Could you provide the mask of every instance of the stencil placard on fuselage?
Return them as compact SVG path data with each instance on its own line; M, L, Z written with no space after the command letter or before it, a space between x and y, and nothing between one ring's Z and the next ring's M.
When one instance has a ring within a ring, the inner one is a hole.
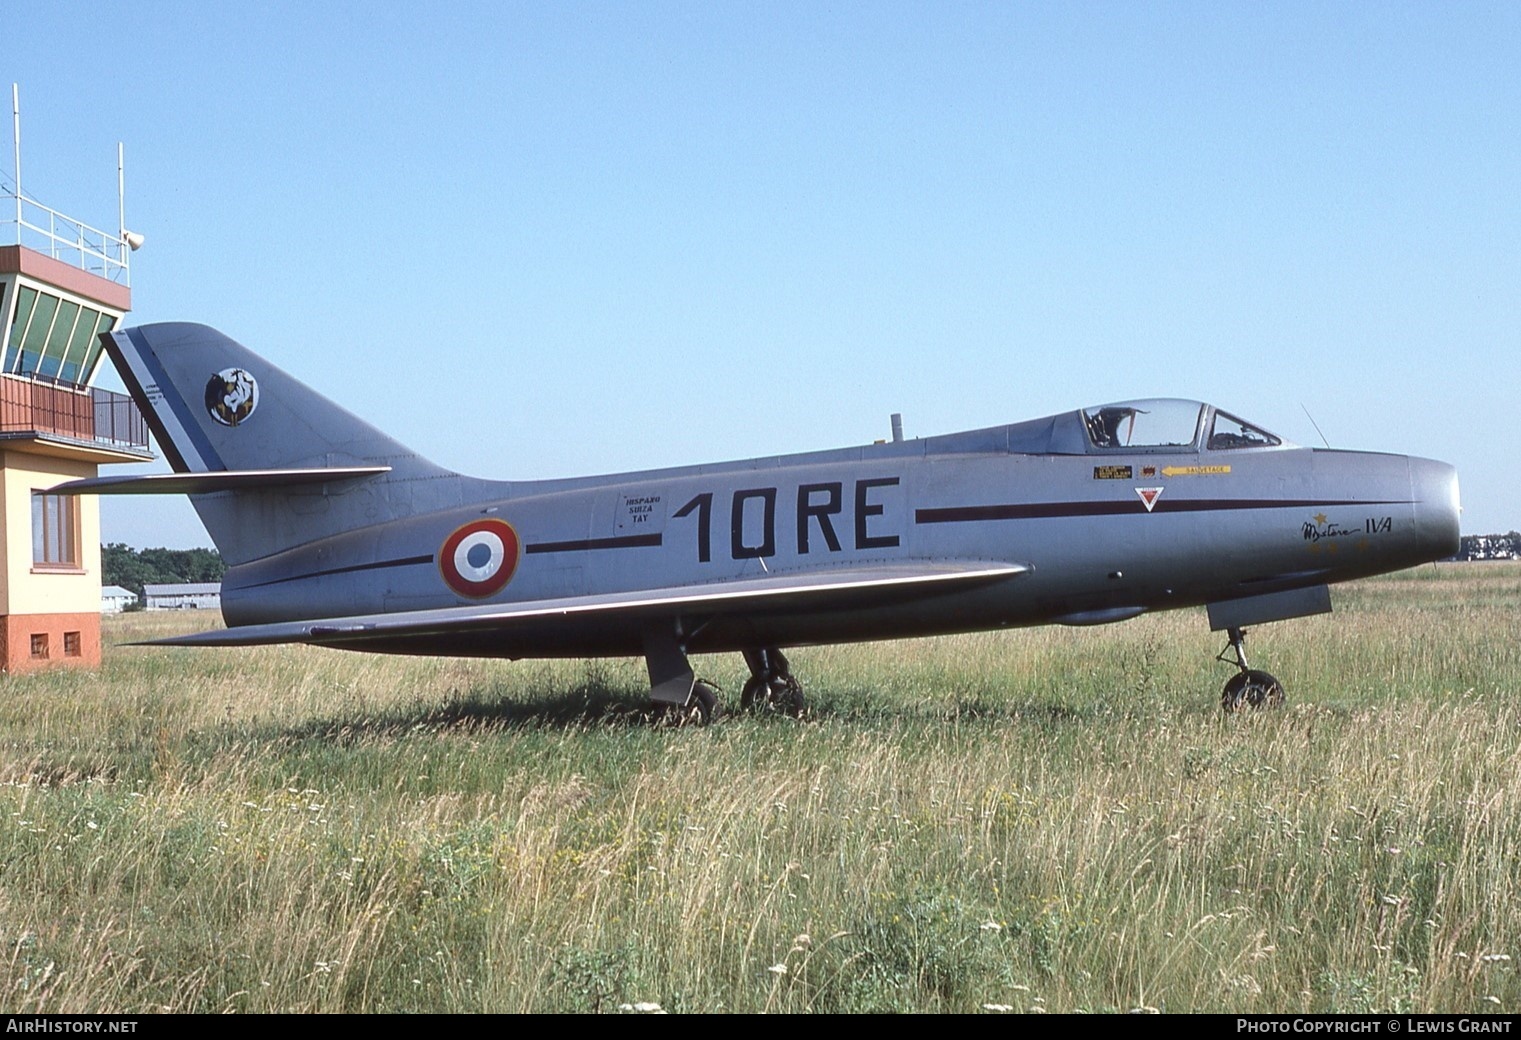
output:
M649 493L619 494L615 525L617 534L650 534L663 533L666 517L666 507L663 495Z

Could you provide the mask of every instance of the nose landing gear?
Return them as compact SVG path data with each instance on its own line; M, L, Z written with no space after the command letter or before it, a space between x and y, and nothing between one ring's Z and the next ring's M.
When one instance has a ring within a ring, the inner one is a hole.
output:
M1227 630L1229 643L1217 656L1216 660L1236 666L1239 671L1224 684L1221 697L1221 709L1226 712L1282 707L1286 699L1284 688L1277 678L1265 671L1250 668L1245 653L1245 629L1233 627Z

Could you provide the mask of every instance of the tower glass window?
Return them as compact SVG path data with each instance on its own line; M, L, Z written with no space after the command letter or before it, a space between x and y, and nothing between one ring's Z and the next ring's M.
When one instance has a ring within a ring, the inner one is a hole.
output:
M89 384L100 355L99 334L114 326L116 316L109 312L78 301L43 292L32 286L22 285L19 289L14 318L5 341L3 372L38 380L81 387Z

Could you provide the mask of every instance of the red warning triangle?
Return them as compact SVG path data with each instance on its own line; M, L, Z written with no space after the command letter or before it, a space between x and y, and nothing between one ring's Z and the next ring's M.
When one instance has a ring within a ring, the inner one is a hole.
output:
M1163 487L1153 487L1149 488L1134 488L1140 498L1148 513L1152 511L1156 502L1162 493L1164 489Z

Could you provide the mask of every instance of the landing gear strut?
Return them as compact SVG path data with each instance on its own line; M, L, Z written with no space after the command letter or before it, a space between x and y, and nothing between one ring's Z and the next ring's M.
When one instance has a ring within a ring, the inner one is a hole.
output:
M1217 660L1237 667L1238 672L1225 683L1221 697L1222 711L1231 712L1247 709L1260 709L1281 707L1285 701L1285 692L1281 683L1268 672L1249 668L1245 650L1245 629L1234 627L1227 629L1229 643L1217 656Z
M746 682L741 693L741 708L766 710L799 718L806 712L806 700L800 683L793 675L785 655L777 647L743 651L743 655L752 675Z
M646 663L651 685L650 695L653 708L658 718L676 724L688 723L707 724L720 713L715 689L707 684L697 680L689 664L685 650L679 638L679 629L672 631L655 626L644 630L643 637Z

